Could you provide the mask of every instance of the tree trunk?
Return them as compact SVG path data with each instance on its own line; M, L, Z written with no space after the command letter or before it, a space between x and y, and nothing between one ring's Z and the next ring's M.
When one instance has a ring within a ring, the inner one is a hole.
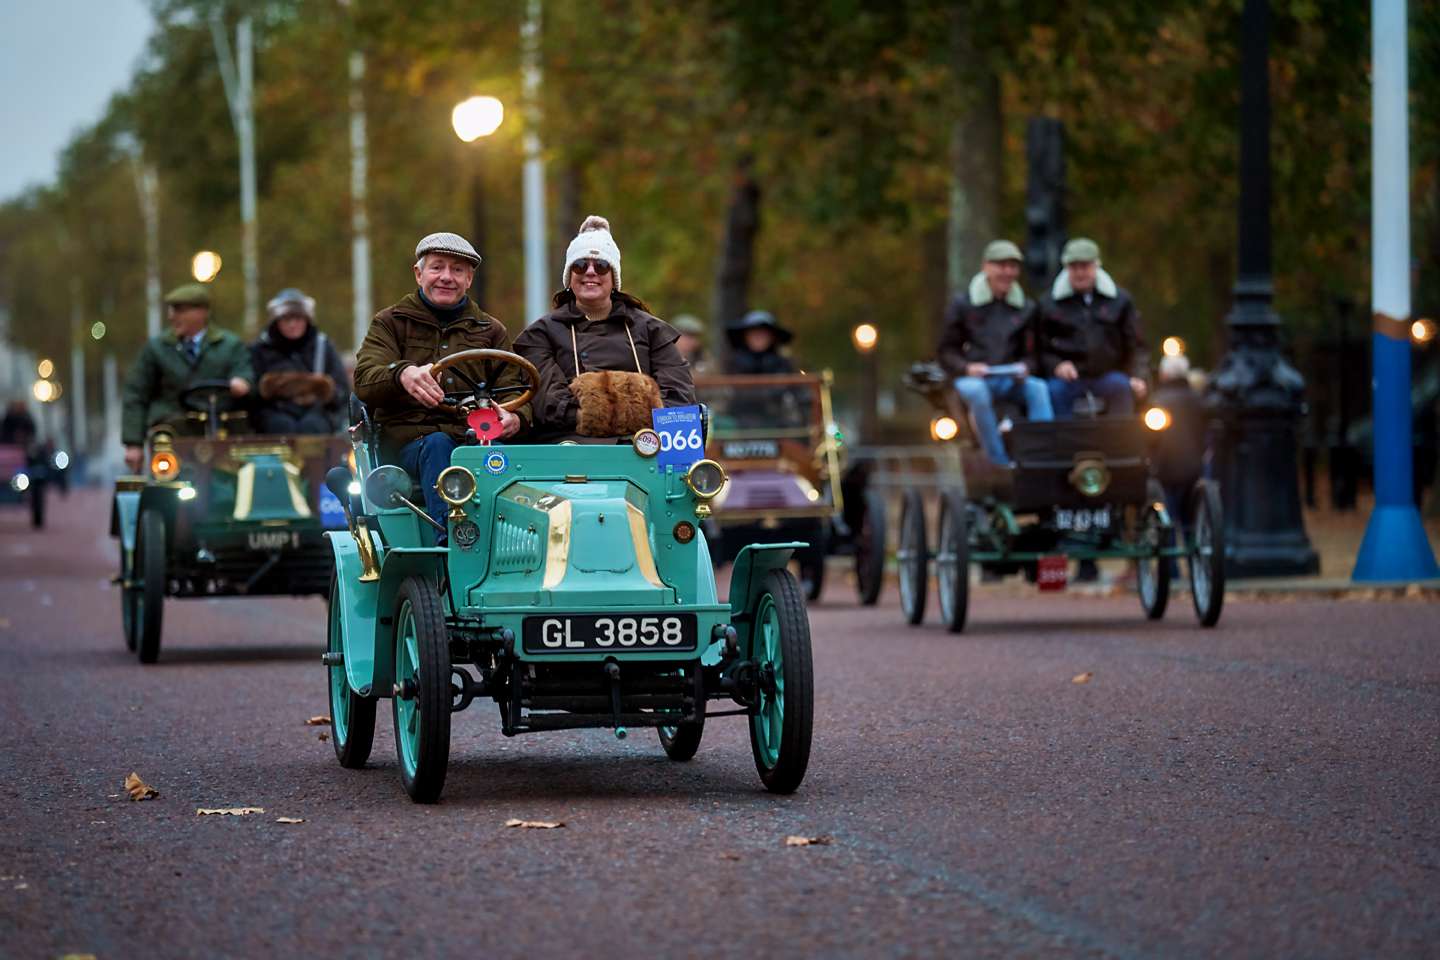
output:
M725 333L726 328L741 317L748 307L748 296L754 263L754 246L760 223L760 188L753 176L753 156L746 154L738 160L733 180L733 187L727 212L710 327L713 354L723 369L728 359L728 344Z
M952 57L962 110L952 126L952 167L950 209L948 280L952 295L964 289L970 277L979 269L985 244L997 237L1001 186L1002 140L1001 93L999 75L986 59L983 48L977 41L975 19L959 8L952 18Z
M567 265L558 263L559 258L563 256L564 249L576 234L584 215L581 211L583 188L583 161L578 158L572 158L561 167L558 179L558 192L555 213L555 235L559 241L556 265L564 269ZM556 277L560 271L552 271Z

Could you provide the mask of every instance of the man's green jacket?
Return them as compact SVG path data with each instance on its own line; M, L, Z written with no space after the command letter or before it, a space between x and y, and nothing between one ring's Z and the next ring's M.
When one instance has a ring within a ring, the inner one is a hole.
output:
M163 421L171 424L180 432L190 432L177 398L188 385L205 380L228 380L238 376L253 385L255 379L249 348L239 337L227 331L206 327L198 360L192 365L178 337L172 330L148 339L126 376L123 398L122 442L127 445L143 444L148 427Z

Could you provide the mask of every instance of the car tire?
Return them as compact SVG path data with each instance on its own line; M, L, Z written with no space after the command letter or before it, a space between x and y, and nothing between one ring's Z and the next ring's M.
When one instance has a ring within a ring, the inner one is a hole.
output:
M141 581L136 590L136 645L139 662L151 665L157 661L161 644L167 565L166 524L164 514L154 509L141 511L138 526L135 559Z
M660 742L668 758L676 762L684 762L693 758L698 751L704 732L704 720L707 700L704 685L703 670L698 663L687 669L691 678L697 721L657 727Z
M866 489L863 500L863 513L857 526L854 544L855 572L858 595L861 605L870 606L876 605L883 587L886 557L887 531L885 498L878 490Z
M377 703L375 698L361 696L350 687L345 666L341 664L327 666L332 743L341 767L358 770L365 765L372 750L375 728ZM344 653L345 647L336 574L332 571L327 604L327 651L331 653Z
M758 705L749 722L752 752L762 783L771 793L793 793L803 781L809 760L813 729L813 669L809 623L799 585L787 570L772 570L766 577L753 614L748 655L757 662L757 668L773 664L776 689L771 693L760 692Z
M927 594L928 570L928 554L924 502L919 492L913 489L906 491L903 497L900 518L900 538L897 550L897 569L901 606L908 625L918 625L924 620Z
M1201 479L1195 486L1191 499L1188 564L1193 606L1201 627L1213 627L1219 620L1223 606L1225 590L1223 505L1218 485L1212 481Z
M119 578L122 627L127 650L133 653L137 647L139 606L138 589L130 584L134 576L133 565L133 551L126 551L123 540L119 540L120 574Z
M1171 582L1171 558L1155 555L1151 556L1137 556L1135 560L1136 586L1141 606L1149 620L1163 619L1168 604ZM1173 521L1169 529L1161 525L1161 513L1154 504L1164 503L1163 489L1152 479L1147 488L1147 500L1140 513L1138 534L1143 539L1142 546L1166 547L1174 535Z
M968 610L969 568L969 518L966 498L956 490L944 494L942 498L935 562L936 585L942 623L950 633L961 633L965 626Z
M412 800L418 803L436 803L443 788L447 772L451 727L451 662L443 603L434 582L422 576L408 576L402 583L398 594L399 607L395 620L395 682L400 691L409 686L413 696L402 696L398 690L391 703L397 752L403 785Z

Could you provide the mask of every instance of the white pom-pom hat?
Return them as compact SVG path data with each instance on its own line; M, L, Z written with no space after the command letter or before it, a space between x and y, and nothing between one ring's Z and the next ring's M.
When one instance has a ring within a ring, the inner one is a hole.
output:
M621 289L621 253L610 232L610 225L604 217L591 215L584 220L577 235L568 246L562 274L562 289L570 289L571 268L577 261L589 258L599 259L609 263L613 271L615 290Z

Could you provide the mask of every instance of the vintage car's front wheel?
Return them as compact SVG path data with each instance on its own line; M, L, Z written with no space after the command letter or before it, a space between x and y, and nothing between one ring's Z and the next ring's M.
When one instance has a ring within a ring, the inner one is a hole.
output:
M1192 495L1188 564L1193 605L1201 627L1212 627L1218 622L1223 605L1225 588L1223 508L1218 484L1204 479L1197 482Z
M886 505L884 496L877 490L867 490L864 495L863 510L854 541L855 575L860 604L871 607L877 602L883 586L887 539Z
M345 666L342 662L327 667L329 699L332 728L332 740L337 758L343 767L357 769L364 766L372 750L376 715L376 700L371 697L362 697L350 687ZM327 607L328 611L327 652L341 654L345 652L342 613L336 575L332 570Z
M900 538L897 550L897 570L902 611L911 626L922 623L925 614L929 561L923 498L918 491L912 489L905 492L902 502L900 521Z
M942 496L938 538L935 562L937 591L942 621L950 633L963 632L968 612L969 562L969 520L966 499L959 491L949 491Z
M1147 487L1147 502L1142 509L1139 526L1140 548L1155 552L1135 558L1137 590L1142 607L1148 619L1157 620L1164 616L1168 603L1171 581L1171 558L1158 555L1158 550L1168 545L1173 538L1173 527L1163 523L1160 506L1164 501L1163 491L1153 479Z
M759 706L749 720L752 751L760 778L769 791L788 794L797 789L804 778L811 748L813 717L813 670L808 617L798 584L787 570L772 570L767 576L754 613L750 652L760 674Z
M136 588L134 617L138 658L141 663L150 664L156 662L160 650L167 565L166 525L164 515L157 509L147 509L140 513L134 559L142 582Z
M435 585L426 577L410 576L401 585L395 635L395 689L392 707L395 737L403 784L411 799L420 803L436 803L446 779L451 727L451 664L443 603Z
M122 538L119 542L120 564L120 598L122 627L127 649L132 652L136 651L138 631L138 588L131 584L135 574L133 568L133 551L127 551Z

